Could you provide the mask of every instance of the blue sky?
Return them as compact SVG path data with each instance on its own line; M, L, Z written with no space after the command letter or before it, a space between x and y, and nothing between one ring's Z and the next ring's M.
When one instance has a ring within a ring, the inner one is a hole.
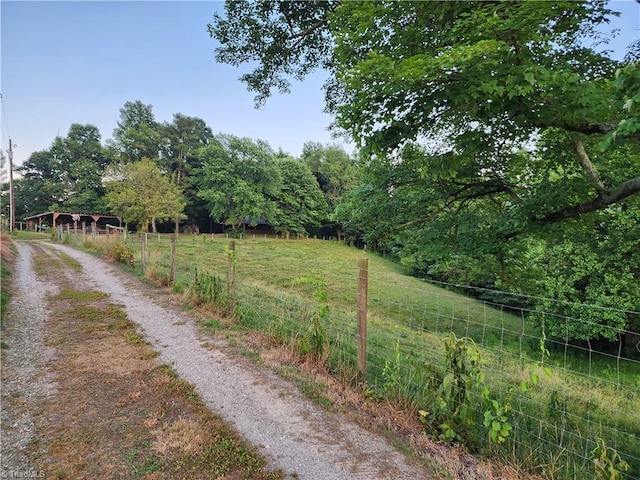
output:
M72 123L92 124L98 127L104 140L111 137L119 117L119 110L125 102L138 100L153 105L156 121L171 121L175 112L204 119L213 131L264 139L276 149L280 148L298 157L305 141L334 142L327 128L332 118L322 112L324 103L321 89L325 76L320 72L288 95L272 97L262 111L254 108L253 96L238 79L244 70L214 62L216 42L209 37L206 28L216 10L223 10L223 2L21 2L1 1L2 59L2 100L6 116L3 120L2 149L7 150L9 134L18 146L14 151L14 160L17 166L34 151L48 148L57 135L66 135Z
M205 30L215 11L222 11L224 3L213 1L176 1L100 2L96 1L42 2L1 0L1 36L2 150L7 150L9 135L17 146L14 152L14 163L19 166L32 152L48 148L57 135L66 136L71 123L92 124L99 128L103 141L111 137L119 117L119 110L125 102L138 100L152 105L157 121L171 121L174 112L204 119L213 131L267 140L275 150L279 148L296 156L300 155L304 142L343 143L333 139L327 129L332 118L322 112L324 103L321 87L325 77L322 72L312 75L303 83L293 83L292 93L271 98L263 110L254 109L253 96L237 78L248 70L215 63L214 55L215 43ZM620 59L627 44L640 37L640 5L632 0L610 2L623 15L610 26L620 29L620 36L609 46Z

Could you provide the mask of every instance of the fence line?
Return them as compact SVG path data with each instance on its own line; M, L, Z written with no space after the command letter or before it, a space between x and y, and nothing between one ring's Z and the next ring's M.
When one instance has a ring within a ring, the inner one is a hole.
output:
M452 289L472 291L472 287L407 278L399 273L381 268L381 263L356 260L364 254L352 253L350 263L301 256L293 241L270 244L270 248L260 248L261 239L232 241L208 236L180 237L176 245L174 236L129 237L134 252L139 250L149 273L166 271L167 280L181 290L208 277L208 291L219 299L226 293L225 307L238 321L296 345L303 353L322 355L335 372L357 372L381 396L408 398L426 412L425 427L432 435L447 438L443 419L448 413L454 422L461 409L470 409L470 423L458 425L471 448L485 453L489 450L550 478L585 478L593 475L592 461L599 437L633 468L629 472L621 471L621 478L631 479L640 473L640 361L629 352L624 356L622 341L614 351L600 351L591 344L544 338L533 323L533 317L542 313L525 306L516 309L493 300L479 300L464 296ZM511 429L502 442L492 440L483 423L488 415L498 415L481 390L468 386L453 406L437 406L455 391L446 386L447 378L463 379L447 359L452 355L446 338L471 338L459 348L457 361L478 352L478 362L470 364L468 372L479 371L490 395L505 412L505 421ZM476 288L486 294L530 300L536 297ZM581 321L571 317L542 311L550 320L566 322ZM623 311L632 319L639 312ZM608 311L605 307L593 306L597 311ZM623 331L633 338L635 332Z

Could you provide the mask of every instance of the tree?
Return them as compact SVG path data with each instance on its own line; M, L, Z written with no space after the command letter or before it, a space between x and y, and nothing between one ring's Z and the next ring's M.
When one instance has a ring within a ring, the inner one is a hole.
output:
M340 1L281 1L255 2L248 0L225 2L226 19L214 13L214 23L208 25L209 34L223 44L217 51L216 57L220 62L238 66L244 63L258 62L254 71L241 77L251 91L256 92L256 106L262 105L271 94L272 89L276 89L281 93L289 92L290 84L288 78L292 76L299 80L317 68L331 68L332 36L328 29L329 14L339 5Z
M162 173L155 163L148 159L143 159L137 162L128 164L120 164L110 169L107 176L107 192L106 199L112 211L117 214L121 214L127 223L137 223L143 232L148 232L150 222L155 233L155 221L183 218L184 201L181 191L167 176Z
M58 205L63 199L59 189L59 175L54 156L49 149L32 153L26 161L16 171L20 173L22 178L16 180L15 185L16 203L16 216L29 216L51 210L53 205Z
M244 223L256 225L258 220L274 221L275 205L272 199L280 192L281 177L275 163L274 153L266 142L220 134L207 146L202 148L200 155L202 162L202 168L198 195L207 202L211 217L217 222L230 226L237 231Z
M17 169L23 177L20 184L16 183L17 196L30 196L16 203L23 214L31 215L49 210L63 208L72 211L88 213L100 213L107 210L103 198L105 192L102 182L102 177L106 167L112 161L101 142L101 136L96 126L88 125L72 124L66 137L56 137L48 150L34 152L24 164Z
M288 90L287 75L300 78L314 68L325 67L333 74L327 90L327 109L337 114L336 124L347 131L374 158L395 152L412 139L440 143L432 152L441 157L437 168L424 173L452 177L465 170L477 175L472 179L476 194L491 195L497 187L516 191L511 184L499 183L502 166L511 162L509 152L532 143L543 130L555 129L571 140L566 150L582 168L582 175L592 183L579 197L529 214L528 222L534 224L558 222L623 201L628 196L640 192L640 178L636 175L611 184L599 177L598 165L591 160L595 152L584 149L587 139L614 131L622 105L615 95L613 81L617 63L585 46L585 38L596 38L596 29L611 13L604 0L592 2L374 2L265 2L252 6L239 1L226 3L226 19L216 15L208 31L220 42L216 59L236 65L258 61L255 71L241 77L263 102L274 88ZM486 172L494 174L487 182Z
M549 337L558 338L568 342L575 340L586 342L596 339L602 339L613 342L624 341L624 331L640 332L640 314L631 312L640 312L640 209L636 203L635 208L612 209L604 213L598 212L590 215L592 224L573 233L561 243L552 237L540 243L539 247L528 252L529 267L538 275L532 276L533 290L544 299L537 302L536 308L540 313L535 318Z
M316 179L308 166L300 161L292 158L280 158L275 163L282 179L281 187L272 199L276 206L275 213L272 223L276 231L281 231L287 238L290 234L305 235L310 226L317 226L327 215L327 205L322 192Z
M160 125L156 122L152 105L146 105L139 101L127 101L120 110L120 118L113 132L113 142L112 146L119 155L122 161L130 162L139 161L144 158L158 158L162 142L160 131Z
M325 196L330 211L333 211L340 202L343 195L350 190L356 187L358 182L358 170L353 159L341 147L334 145L325 145L315 142L306 142L303 146L301 160L308 165L315 176Z
M207 208L197 194L196 176L201 167L201 162L198 156L199 149L209 144L213 138L211 130L202 119L179 114L174 114L172 123L163 123L161 127L162 144L160 162L164 169L172 173L176 184L183 188L186 201L185 211L189 219L194 222L208 218ZM175 229L177 232L180 226L176 224Z
M323 226L336 233L339 240L343 234L343 224L338 218L342 218L336 209L342 209L341 204L346 193L355 188L359 180L359 172L355 162L341 147L333 145L324 145L314 142L306 142L303 147L301 159L310 167L325 197L328 207L328 218L324 219Z

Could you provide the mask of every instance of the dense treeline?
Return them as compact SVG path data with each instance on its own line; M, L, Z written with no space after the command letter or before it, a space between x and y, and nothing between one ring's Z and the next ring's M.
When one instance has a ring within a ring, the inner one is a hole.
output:
M357 184L356 160L340 147L307 142L299 159L281 151L275 152L267 142L225 134L214 135L204 120L176 113L170 123L156 121L152 106L137 101L124 103L112 138L102 144L100 132L93 125L72 124L66 137L57 137L48 149L33 153L18 170L21 176L16 182L16 214L18 218L53 210L122 214L130 228L145 230L181 231L187 228L208 232L225 226L235 233L258 222L268 223L274 231L286 235L304 235L322 228L340 229L330 218L342 196Z
M625 61L615 61L591 46L610 12L606 2L410 2L318 2L314 3L282 2L261 3L236 1L226 4L226 17L216 15L208 30L219 42L217 60L240 66L249 61L256 70L241 77L262 103L274 89L287 91L290 75L300 78L317 67L331 72L326 88L327 110L335 114L336 124L360 146L357 157L337 147L308 142L299 159L271 148L266 142L213 133L203 120L176 113L170 123L157 123L150 105L127 101L111 140L102 145L99 131L90 125L72 125L66 137L56 138L49 149L33 154L22 168L15 195L18 216L56 209L121 213L132 227L172 230L196 225L209 232L215 222L237 233L245 225L266 222L283 235L320 232L363 243L396 259L417 275L450 282L528 295L518 302L485 290L483 296L546 313L532 314L547 336L575 342L600 342L636 352L639 337L624 330L640 333L640 287L640 42L631 45ZM147 179L132 190L167 191L146 210L127 187L138 177Z

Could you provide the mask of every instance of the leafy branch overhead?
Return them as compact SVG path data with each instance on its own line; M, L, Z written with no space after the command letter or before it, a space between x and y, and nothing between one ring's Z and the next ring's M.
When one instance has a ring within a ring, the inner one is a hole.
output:
M443 212L452 199L471 206L470 190L476 198L515 198L526 227L557 222L611 207L640 192L639 169L616 168L612 154L638 166L638 130L637 91L638 59L630 57L625 65L612 60L592 47L600 38L599 30L611 12L605 0L584 2L226 2L226 17L216 15L208 31L219 43L216 59L234 65L253 64L255 69L241 77L261 105L275 91L288 92L290 78L301 79L315 68L327 69L331 75L325 88L327 109L336 115L336 125L350 134L375 163L392 157L391 168L401 167L403 146L416 141L423 146L424 160L411 181L419 183L424 176L436 177L439 189L444 185L447 193L440 203ZM556 192L571 190L572 196L555 195L553 204L540 200L550 192L531 185L561 167L572 174L563 174L552 185ZM540 160L540 152L552 148L557 154L552 162ZM471 186L455 196L456 183ZM575 175L585 180L578 190Z

